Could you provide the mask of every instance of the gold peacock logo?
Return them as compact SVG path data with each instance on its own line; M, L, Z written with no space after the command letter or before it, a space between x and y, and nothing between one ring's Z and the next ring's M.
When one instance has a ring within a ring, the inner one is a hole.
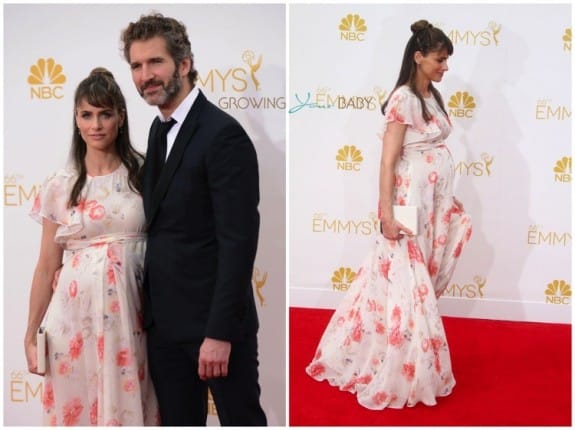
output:
M360 163L364 160L361 151L354 145L345 145L339 149L336 156L337 166L337 170L352 171L360 171Z
M465 91L463 92L459 91L450 97L448 104L448 107L452 108L461 109L474 109L476 106L474 99L475 98Z
M360 150L354 145L346 145L339 149L336 158L337 161L344 161L359 162L364 161Z
M27 82L31 85L60 85L66 83L66 78L63 72L63 67L59 64L57 64L53 58L39 58L36 63L30 67L30 74L28 77Z
M554 167L553 171L557 173L571 173L572 171L572 157L569 157L565 156L556 162L556 166Z
M545 291L546 299L546 303L559 304L569 304L572 293L571 286L563 280L554 280L548 284Z
M358 274L348 267L341 267L334 272L331 278L333 290L346 291L349 287L352 282L356 279L357 275Z
M572 157L563 156L561 159L557 161L555 166L553 170L555 174L555 182L562 182L566 183L571 182L572 166Z
M571 51L572 35L572 29L570 28L566 28L564 33L562 37L563 42L563 47L564 51L568 51L569 52Z
M339 27L340 31L348 31L363 32L367 31L366 21L357 14L349 14L342 18Z

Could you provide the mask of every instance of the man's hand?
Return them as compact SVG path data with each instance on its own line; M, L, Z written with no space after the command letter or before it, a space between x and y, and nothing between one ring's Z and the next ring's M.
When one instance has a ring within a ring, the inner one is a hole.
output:
M227 341L217 340L218 339L205 338L199 350L199 362L198 373L201 380L220 377L226 377L228 373L228 366L231 349L231 343Z

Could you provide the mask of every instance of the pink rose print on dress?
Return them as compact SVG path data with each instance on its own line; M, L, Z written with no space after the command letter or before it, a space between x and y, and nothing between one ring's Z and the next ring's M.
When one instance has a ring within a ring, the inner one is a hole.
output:
M33 213L37 213L40 211L41 203L41 198L40 194L37 194L34 200L32 211Z
M119 250L117 246L111 245L110 245L107 250L107 257L110 262L111 263L115 265L121 266L121 260L119 254Z
M372 375L367 374L357 378L356 383L359 384L363 384L367 385L373 380Z
M425 298L426 298L429 291L429 290L427 286L428 285L422 284L416 289L415 294L416 298L419 298L419 300L422 304L425 300Z
M401 124L405 123L405 119L403 115L399 112L396 106L394 106L388 111L386 116L388 122L397 122Z
M69 346L69 355L71 360L73 360L77 359L80 355L82 351L83 345L83 340L82 335L79 331L70 341Z
M51 409L54 405L54 395L53 386L51 382L47 382L44 387L44 391L42 399L43 406L45 410Z
M409 240L407 244L408 246L408 251L409 259L416 262L423 263L423 256L421 251L419 247L414 241L410 240Z
M69 295L71 298L75 298L76 297L78 288L77 281L76 282L75 280L71 282L69 286Z
M118 313L120 310L120 304L118 300L114 300L110 305L110 311L113 313Z
M72 268L77 268L81 260L81 255L82 254L78 253L73 256L71 266L72 264Z
M65 376L71 373L72 369L73 371L71 364L67 361L63 360L65 361L60 362L58 366L58 371L56 372L60 375Z
M375 329L377 334L384 334L385 332L385 326L379 321L375 323Z
M453 255L456 259L457 258L460 256L462 250L463 244L463 243L461 240L457 245L454 251Z
M104 350L104 337L103 335L99 335L97 339L97 348L98 360L101 362L103 360Z
M470 238L472 233L472 227L470 226L467 230L465 234L465 240L466 242L469 241Z
M402 375L404 375L408 381L412 381L414 377L415 371L415 367L414 363L409 362L411 363L407 363L403 364L402 371Z
M310 374L312 377L316 377L324 373L325 369L324 365L320 363L315 363L311 365L310 370Z
M361 321L357 322L353 329L352 334L352 340L356 342L360 342L362 337L363 326Z
M116 356L116 363L118 367L125 367L130 365L131 363L131 356L130 351L126 348L124 348L119 351Z
M123 390L126 392L131 392L135 391L137 387L137 383L133 380L132 379L128 380L123 383Z
M391 260L389 258L385 258L380 264L379 266L380 272L385 279L389 280L389 272L391 264Z
M428 270L430 277L432 277L436 275L439 269L438 270L438 265L436 261L434 260L430 260L428 264Z
M90 210L89 215L89 216L92 220L96 221L100 220L105 217L106 213L105 209L103 206L99 205Z
M112 285L116 285L116 278L114 270L114 267L111 263L107 268L107 280L108 284Z
M80 416L84 408L79 398L74 398L65 404L63 408L63 421L64 425L69 426L73 426L77 424L79 420L79 416Z
M98 400L96 399L92 404L90 408L90 424L94 426L96 426L98 422Z
M389 336L388 337L388 343L393 346L399 347L403 343L403 339L404 339L400 332L399 327L393 327Z
M377 405L382 405L387 399L389 397L387 393L383 391L380 392L376 393L375 393L372 398L372 401Z
M430 184L434 184L437 182L438 176L437 172L435 170L428 175L428 180Z

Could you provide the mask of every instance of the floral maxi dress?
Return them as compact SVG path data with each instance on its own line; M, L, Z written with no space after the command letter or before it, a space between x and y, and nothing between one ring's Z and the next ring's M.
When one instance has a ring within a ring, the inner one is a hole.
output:
M451 129L451 124L433 97L424 100L432 119L427 123L423 120L420 102L407 86L397 88L392 96L386 110L385 123L396 121L407 126L401 156L395 169L394 205L414 205L418 207L419 234L412 238L405 236L397 241L385 239L381 233L377 234L374 245L358 272L357 276L333 315L324 332L312 361L305 370L309 375L319 381L325 380L342 390L356 394L358 403L369 409L400 408L417 404L436 405L436 397L449 395L455 384L446 337L437 305L437 299L448 285L463 246L471 236L471 220L453 202L453 164L451 155L444 142Z
M67 202L76 177L73 173L62 169L46 179L31 211L31 217L40 222L45 218L59 225L54 239L65 249L63 265L44 320L47 334L48 359L43 394L44 424L62 426L93 425L121 425L126 426L159 425L159 415L155 395L147 366L145 335L142 328L141 292L145 246L144 217L141 197L129 188L126 168L122 165L114 172L105 176L88 177L78 206L67 209Z

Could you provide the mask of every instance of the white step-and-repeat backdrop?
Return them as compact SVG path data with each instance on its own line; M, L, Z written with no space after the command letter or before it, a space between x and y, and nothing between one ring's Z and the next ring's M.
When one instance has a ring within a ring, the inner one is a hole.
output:
M439 87L455 128L447 142L455 160L456 193L474 220L474 232L448 288L439 302L444 315L496 319L567 323L571 321L572 288L571 283L572 246L571 213L572 164L571 105L571 55L572 37L571 4L400 4L351 4L345 5L294 5L290 6L289 99L289 262L290 306L334 308L344 294L375 238L378 193L378 174L381 146L378 136L383 121L379 108L395 86L411 23L423 18L444 30L454 44L454 55L448 60L449 69Z
M96 66L106 67L114 74L127 100L132 140L141 151L145 151L149 126L157 111L140 98L131 80L129 68L121 53L120 34L127 25L150 11L157 11L186 23L199 73L199 85L209 99L234 116L242 123L255 144L260 164L261 212L260 242L253 277L253 285L261 323L260 336L260 380L262 388L262 401L270 425L284 425L286 420L285 401L285 316L286 310L285 275L285 161L286 77L285 24L286 6L282 4L180 4L176 5L132 4L7 4L3 6L4 56L4 357L4 425L41 425L41 407L42 379L27 372L23 348L23 340L27 319L29 288L39 249L41 228L27 216L44 177L65 164L72 135L73 95L76 86ZM218 424L212 403L208 424Z

